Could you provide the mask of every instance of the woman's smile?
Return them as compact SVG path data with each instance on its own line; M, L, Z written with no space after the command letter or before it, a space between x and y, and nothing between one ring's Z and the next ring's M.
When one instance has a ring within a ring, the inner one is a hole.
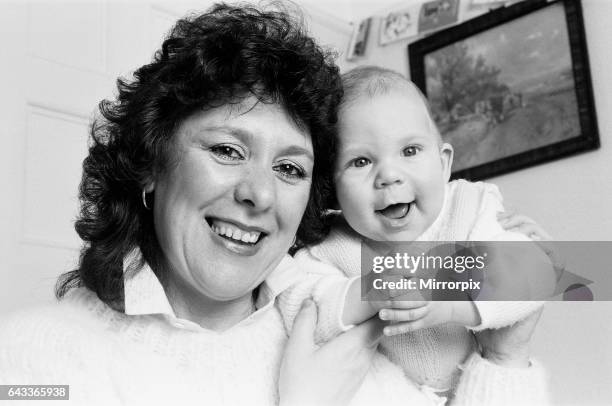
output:
M264 240L269 233L266 229L258 226L250 225L245 225L235 221L228 220L211 217L207 217L206 222L213 234L213 239L222 247L230 251L241 255L250 256L255 255L264 243Z

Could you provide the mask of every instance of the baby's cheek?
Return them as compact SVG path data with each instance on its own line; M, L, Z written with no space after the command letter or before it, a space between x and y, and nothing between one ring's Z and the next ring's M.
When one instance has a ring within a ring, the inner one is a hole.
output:
M363 211L363 207L361 207L359 197L354 194L344 194L340 200L339 198L340 207L345 217L350 222L359 222L359 219L362 215Z
M355 203L359 201L361 197L360 195L361 193L356 186L356 182L353 182L345 177L341 177L336 180L336 196L337 200L340 205L341 210L346 211L355 209Z
M365 210L362 210L354 214L352 221L347 221L352 228L360 234L360 235L373 240L384 240L386 236L381 235L380 225L375 218L374 219L375 215L370 209L367 213Z
M367 217L366 208L363 202L363 198L354 193L349 195L344 195L338 199L344 218L353 229L362 234L367 231Z

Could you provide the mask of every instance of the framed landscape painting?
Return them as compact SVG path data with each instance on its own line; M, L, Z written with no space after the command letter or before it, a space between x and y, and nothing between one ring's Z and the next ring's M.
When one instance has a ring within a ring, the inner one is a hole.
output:
M477 180L491 177L599 147L599 139L580 0L529 0L509 7L503 7L410 44L408 48L411 78L427 96L430 102L433 116L445 141L451 143L455 150L453 177Z

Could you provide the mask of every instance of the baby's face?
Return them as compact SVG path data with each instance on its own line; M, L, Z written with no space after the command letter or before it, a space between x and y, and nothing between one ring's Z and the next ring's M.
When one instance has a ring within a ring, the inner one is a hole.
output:
M387 94L370 97L364 96L341 108L339 120L339 152L334 174L338 202L345 218L352 228L364 237L379 241L413 241L429 227L437 217L443 205L445 185L449 179L452 156L452 148L447 143L441 146L423 101L413 89L392 90Z

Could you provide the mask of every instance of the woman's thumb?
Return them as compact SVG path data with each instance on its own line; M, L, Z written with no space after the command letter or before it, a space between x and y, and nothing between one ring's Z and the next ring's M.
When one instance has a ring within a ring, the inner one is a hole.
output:
M301 349L317 349L314 340L314 331L316 326L317 318L316 307L314 303L311 299L307 299L302 304L301 308L294 321L293 328L290 334L289 341L287 345L288 349L291 347L298 347Z

